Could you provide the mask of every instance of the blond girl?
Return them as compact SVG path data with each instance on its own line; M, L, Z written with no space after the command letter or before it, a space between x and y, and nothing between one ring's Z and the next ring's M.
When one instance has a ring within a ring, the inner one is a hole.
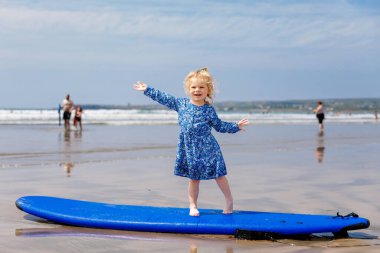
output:
M199 192L200 181L203 180L215 179L225 198L224 214L231 214L233 211L233 199L227 178L227 172L226 167L222 153L218 144L211 132L211 128L222 133L236 133L248 124L248 120L243 119L236 123L226 122L220 120L212 104L214 92L214 80L206 68L188 73L184 81L184 89L190 98L177 98L140 82L134 85L134 90L143 91L145 95L175 111L178 113L178 122L180 129L174 172L175 175L189 178L188 194L190 211L188 215L195 216L200 216L197 203Z

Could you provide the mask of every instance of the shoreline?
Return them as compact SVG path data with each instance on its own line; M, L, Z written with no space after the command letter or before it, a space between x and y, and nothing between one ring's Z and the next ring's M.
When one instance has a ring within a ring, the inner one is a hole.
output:
M83 126L94 125L176 125L178 116L175 111L161 110L142 111L136 110L85 110L83 116ZM253 124L315 124L317 120L314 113L310 112L297 113L281 112L274 113L270 112L234 111L225 111L221 110L217 112L221 119L227 121L237 121L243 118L247 118ZM12 112L8 111L0 110L0 125L43 125L59 126L59 114L54 110L21 110ZM354 114L346 113L333 113L327 112L325 123L378 123L378 120L373 112L369 113L358 113Z

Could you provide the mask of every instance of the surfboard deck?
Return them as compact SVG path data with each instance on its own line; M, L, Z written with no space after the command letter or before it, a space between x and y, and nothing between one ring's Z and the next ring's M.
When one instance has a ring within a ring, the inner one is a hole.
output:
M56 223L74 226L94 228L138 231L155 232L201 234L218 234L233 235L247 239L254 233L282 236L307 235L314 233L325 233L344 234L351 230L368 228L370 224L369 220L354 215L340 216L305 214L281 213L246 211L236 211L229 215L222 214L222 210L206 209L200 209L201 216L195 217L190 217L188 208L141 206L131 205L120 205L61 198L45 196L25 196L16 200L16 206L23 211L30 214Z

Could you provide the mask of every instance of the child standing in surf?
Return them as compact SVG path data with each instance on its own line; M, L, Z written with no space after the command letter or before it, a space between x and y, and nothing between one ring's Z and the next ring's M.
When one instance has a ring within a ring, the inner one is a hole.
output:
M217 131L223 133L235 133L244 128L249 122L245 118L236 123L226 122L220 120L214 108L211 104L214 93L214 80L206 68L188 73L184 81L184 88L190 98L177 98L140 82L134 85L134 90L143 91L145 95L170 109L177 111L178 115L178 122L180 129L174 173L175 175L189 178L188 195L189 200L190 216L199 216L197 203L199 192L200 181L203 180L215 179L225 198L226 203L223 211L224 215L233 213L233 199L227 178L227 172L223 156L216 140L211 133L212 126Z

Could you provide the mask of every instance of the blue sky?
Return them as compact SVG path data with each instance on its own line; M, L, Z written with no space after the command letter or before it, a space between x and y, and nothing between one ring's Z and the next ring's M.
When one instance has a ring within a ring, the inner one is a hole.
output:
M185 96L182 86L183 79L189 71L207 66L217 82L218 92L214 101L232 101L380 97L380 1L372 0L312 0L298 1L294 0L254 1L188 1L166 0L159 1L119 0L32 0L0 0L0 107L26 108L56 107L68 92L74 101L81 104L149 104L148 98L132 90L132 84L140 80L177 96Z

